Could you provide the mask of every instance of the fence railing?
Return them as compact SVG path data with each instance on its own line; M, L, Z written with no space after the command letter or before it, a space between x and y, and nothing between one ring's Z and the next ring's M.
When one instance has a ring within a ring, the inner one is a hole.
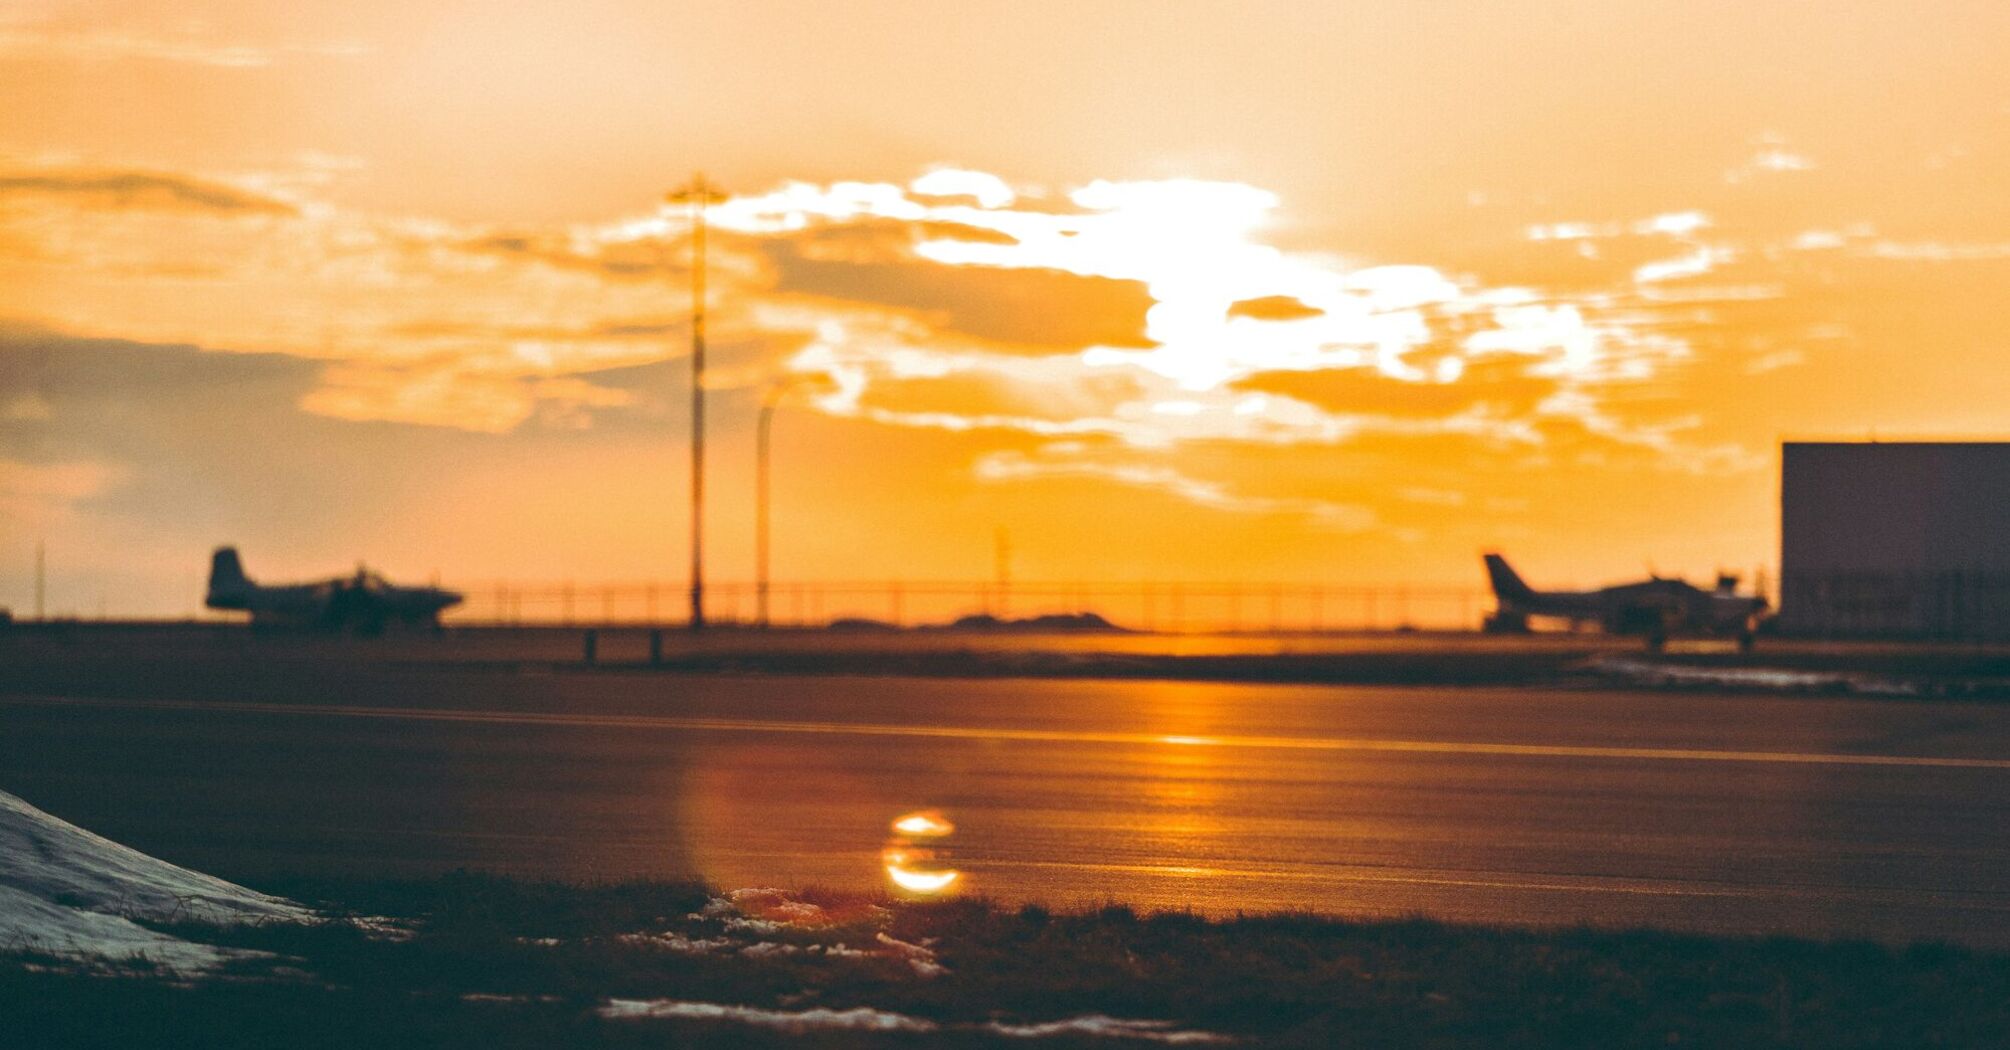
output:
M822 627L853 620L899 626L942 625L966 616L987 615L1001 619L1094 613L1123 628L1164 631L1305 631L1383 629L1466 629L1477 627L1493 600L1481 587L1193 582L1112 583L1104 582L819 581L772 583L768 595L769 624L779 627ZM498 582L462 588L467 601L448 615L451 622L509 624L682 624L688 619L688 588L683 582L527 583ZM707 621L724 624L756 623L758 596L752 583L724 582L706 585Z

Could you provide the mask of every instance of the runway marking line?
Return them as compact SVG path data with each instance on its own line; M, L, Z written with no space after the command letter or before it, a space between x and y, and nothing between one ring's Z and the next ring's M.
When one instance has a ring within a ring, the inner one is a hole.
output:
M1351 738L1228 735L1184 736L1135 732L1049 730L1000 727L916 726L883 724L630 715L563 714L559 713L205 701L135 700L17 695L0 697L0 706L38 706L310 716L406 721L685 731L870 736L983 741L1075 743L1345 752L1390 752L1544 758L1600 758L1633 760L1991 770L2010 773L2010 759L1894 755L1534 744Z

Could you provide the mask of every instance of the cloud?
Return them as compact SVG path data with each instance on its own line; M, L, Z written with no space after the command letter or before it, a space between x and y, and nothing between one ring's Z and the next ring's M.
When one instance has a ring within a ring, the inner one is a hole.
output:
M23 244L0 262L0 317L11 314L48 328L244 352L276 351L330 362L321 393L297 399L312 412L487 431L531 420L569 426L630 402L579 383L554 382L571 375L656 361L683 353L684 300L672 283L685 274L659 243L592 228L538 230L518 237L451 224L359 216L313 202L298 207L212 180L137 172L106 172L53 165L8 174L0 189L0 239ZM719 338L728 365L739 339L728 317Z
M0 173L0 199L31 195L60 195L84 199L96 207L143 210L181 210L233 214L296 215L298 209L290 203L220 183L181 175L135 171L66 171Z
M1868 254L1880 259L1911 262L1947 263L1952 262L1984 262L2010 259L2010 242L1983 243L1904 242L1889 240L1879 240L1868 247Z
M1811 171L1817 167L1816 163L1805 154L1788 148L1785 139L1776 134L1766 133L1756 140L1757 149L1739 164L1724 171L1724 181L1734 185L1770 175Z
M673 252L662 241L601 239L575 231L547 230L483 233L459 242L455 247L472 254L500 256L511 261L532 262L613 279L666 281L689 273L683 252Z
M31 531L44 531L73 517L79 505L103 494L126 473L112 464L91 460L36 463L0 457L0 517Z
M1223 483L1190 477L1172 466L1138 461L1101 461L1080 458L1038 459L1013 449L984 455L975 464L972 471L980 480L993 481L1064 478L1088 478L1156 491L1203 508L1235 514L1303 516L1323 527L1352 533L1374 527L1377 515L1365 507L1316 499L1254 496L1237 493Z
M626 406L637 400L632 392L601 387L578 377L516 377L464 370L452 360L403 368L363 362L332 365L322 375L319 387L300 398L299 405L306 411L339 419L451 427L490 433L506 433L534 417L548 425L577 429L592 425L591 409Z
M1320 316L1323 312L1290 296L1278 295L1241 300L1231 304L1227 313L1231 318L1245 317L1263 321L1290 321Z
M919 241L943 240L1008 246L1019 243L1017 237L1003 231L960 223L941 221L922 221L911 226Z
M916 196L947 199L968 198L982 208L998 208L1012 205L1017 200L1017 193L1003 180L992 174L964 169L948 168L937 168L913 180L908 186Z
M386 331L396 336L419 339L476 339L506 341L531 340L555 341L606 340L664 340L688 332L688 322L683 318L638 317L602 319L582 324L492 324L475 321L451 319L417 319L388 326Z
M1797 349L1788 349L1765 354L1750 361L1744 367L1746 374L1759 375L1800 365L1806 362L1806 353Z
M939 327L1036 352L1073 352L1087 346L1145 347L1152 344L1145 332L1145 317L1153 302L1142 283L1076 275L1060 270L946 266L925 261L858 263L808 258L786 244L774 251L780 289L875 303L919 311Z
M1537 413L1563 386L1557 377L1531 374L1527 360L1495 358L1467 363L1451 381L1397 379L1373 368L1264 372L1245 377L1236 384L1241 389L1276 394L1310 403L1332 413L1362 416L1382 416L1400 419L1440 419L1470 415L1506 420L1524 419Z
M1468 497L1462 492L1437 489L1420 486L1407 486L1397 490L1396 495L1405 501L1433 506L1453 508L1462 507L1468 503Z
M278 354L220 354L205 352L190 344L151 343L70 335L37 325L0 319L0 388L47 407L37 421L53 420L79 426L115 410L128 417L157 414L168 417L186 414L186 406L235 390L261 400L275 393L284 401L312 382L313 363Z
M890 377L873 381L857 401L860 413L893 419L912 414L939 413L960 418L1033 421L1040 420L1063 423L1096 418L1112 405L1134 401L1144 396L1144 387L1137 376L1120 372L1067 376L1067 382L1040 382L1038 376L1015 377L1010 371L967 369L938 376Z
M1703 245L1683 256L1646 263L1634 269L1633 278L1636 284L1651 284L1705 275L1735 257L1729 248Z
M265 45L215 39L198 28L185 25L179 32L113 29L92 29L47 22L38 24L0 24L0 60L54 60L102 62L128 60L153 61L230 70L263 69L288 56L347 58L368 54L369 48L354 42L315 44L289 43Z
M34 390L14 393L4 404L0 404L0 422L18 423L23 422L44 422L54 418L54 408Z
M1330 255L1284 252L1263 238L1279 200L1255 186L1193 180L1091 183L1059 197L1004 189L1002 180L967 172L925 175L914 183L791 183L710 209L713 384L754 386L788 370L828 376L830 388L807 402L833 416L939 430L1112 437L1133 448L1170 451L1202 441L1338 445L1377 429L1454 431L1538 446L1552 435L1534 417L1573 417L1584 430L1619 435L1645 423L1605 411L1608 393L1677 368L1686 348L1659 305L1608 290L1570 293L1493 286L1422 264L1355 265ZM646 404L595 376L660 363L685 352L689 218L670 208L605 221L501 227L372 216L313 200L315 182L280 171L222 181L46 166L15 175L18 202L0 211L0 237L25 244L11 265L34 295L0 289L0 310L68 330L244 351L276 350L322 362L296 404L318 415L498 432L529 424L575 427ZM1670 239L1696 250L1709 217L1675 210L1595 232L1664 252ZM298 202L262 206L250 186L284 185ZM1664 431L1641 432L1639 448L1670 443ZM258 225L231 221L246 208L267 218Z

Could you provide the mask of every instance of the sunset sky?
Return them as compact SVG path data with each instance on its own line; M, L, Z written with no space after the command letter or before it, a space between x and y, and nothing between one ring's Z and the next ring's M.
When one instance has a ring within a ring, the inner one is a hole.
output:
M1020 579L1386 581L1480 586L1479 550L1502 548L1540 585L1773 564L1779 439L2010 435L2010 5L1992 2L1179 3L457 2L16 2L0 15L0 605L29 608L34 542L48 539L52 611L176 614L196 608L209 548L236 542L254 574L285 578L372 566L446 581L680 579L685 561L689 221L663 197L700 169L735 195L714 210L711 574L751 575L752 425L763 388L802 375L776 422L774 572L782 579L976 579L991 573L995 530L1009 529Z

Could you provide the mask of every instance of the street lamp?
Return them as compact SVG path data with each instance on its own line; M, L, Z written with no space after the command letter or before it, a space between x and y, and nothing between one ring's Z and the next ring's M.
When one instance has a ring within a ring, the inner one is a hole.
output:
M764 392L757 420L756 447L756 617L758 626L762 629L770 627L769 598L771 436L773 414L780 403L791 390L815 376L795 373L770 384Z
M704 393L705 345L704 341L706 249L706 207L728 198L701 174L696 174L687 185L669 194L666 200L690 205L693 233L691 395L691 459L690 630L697 632L704 630L702 534L704 439Z

